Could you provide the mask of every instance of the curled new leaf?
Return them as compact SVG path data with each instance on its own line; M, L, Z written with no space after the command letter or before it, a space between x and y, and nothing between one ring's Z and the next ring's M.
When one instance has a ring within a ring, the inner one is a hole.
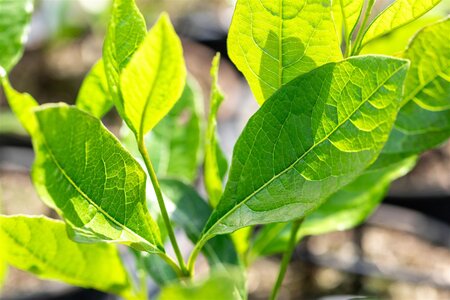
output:
M123 243L148 252L163 252L159 231L148 211L145 196L145 174L141 167L106 128L94 117L73 107L62 105L52 105L37 110L36 115L39 127L33 138L36 157L32 173L34 183L42 199L60 213L73 232L75 240L86 242L106 241Z

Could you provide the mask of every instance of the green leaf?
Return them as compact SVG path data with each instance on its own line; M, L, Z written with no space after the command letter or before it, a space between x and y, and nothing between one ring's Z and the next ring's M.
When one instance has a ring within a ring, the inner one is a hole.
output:
M332 8L334 20L338 35L339 39L344 33L344 38L348 43L351 39L354 31L362 13L364 4L364 0L334 0Z
M369 169L360 176L354 181L328 198L324 204L306 218L302 224L298 234L298 240L307 235L318 235L336 231L346 230L355 227L367 219L378 206L383 199L392 181L403 176L413 168L416 161L416 157L412 157L399 162L388 167L374 171ZM259 232L253 243L252 254L254 257L259 256L268 255L285 251L289 241L290 230L291 224L269 224L263 230Z
M12 216L0 216L0 239L2 247L6 247L5 258L7 263L17 268L31 273L41 278L57 280L81 287L90 288L122 295L129 295L131 291L130 281L115 246L108 244L79 244L72 241L67 237L65 226L63 222L42 217Z
M366 44L375 39L387 34L392 31L405 25L417 19L429 11L442 1L440 0L396 0L374 19L366 30L362 43L362 48Z
M76 100L76 106L82 110L88 112L94 116L100 118L104 116L109 111L113 105L112 97L109 92L108 83L105 72L103 60L101 58L92 68L85 78L83 82Z
M175 299L180 300L208 300L212 299L217 300L222 300L243 299L234 291L234 282L233 277L226 273L220 273L209 276L209 278L203 281L186 284L184 283L177 283L164 287L159 295L158 300L171 300Z
M261 104L283 85L300 75L308 72L328 62L341 60L342 56L332 17L330 0L283 0L279 1L267 0L238 0L229 33L228 42L228 49L230 58L247 79L257 101Z
M180 97L183 91L186 79L186 70L181 42L174 29L167 14L163 13L147 35L145 39L123 71L121 77L121 86L123 98L124 112L123 118L139 139L141 138L157 124L171 109Z
M26 41L33 8L33 0L0 0L0 77L1 77L7 74L2 74L10 71L20 58L23 52L23 46ZM6 72L2 72L3 68Z
M310 213L332 194L353 180L369 165L375 160L386 140L394 122L402 93L402 86L408 67L407 61L381 56L362 56L349 59L339 63L330 63L295 79L274 94L250 120L236 144L233 155L233 161L228 182L220 202L204 229L203 241L217 234L228 233L246 226L276 222L285 222L304 217Z
M134 0L114 0L113 4L112 13L103 47L103 57L105 72L107 78L110 94L117 109L120 115L124 117L124 111L123 100L120 88L120 76L122 71L129 62L131 57L143 41L147 33L145 21L142 15L136 5Z
M7 77L1 78L1 79L1 80L9 106L19 120L22 125L27 131L30 135L35 131L37 126L37 122L33 112L33 109L39 105L33 97L26 93L20 93L15 90L10 84Z
M224 156L219 144L217 134L217 120L216 120L219 107L224 99L224 97L218 86L218 75L220 60L220 54L218 53L214 58L212 64L211 71L210 71L212 79L210 102L210 109L207 126L205 152L204 175L205 186L211 206L216 207L219 201L223 191L222 180L223 182L223 166L227 167L227 160L223 161Z
M56 209L73 231L75 240L83 242L105 241L122 243L149 252L161 252L163 249L158 228L149 214L146 204L145 193L146 176L141 167L102 124L98 119L76 108L63 105L50 105L35 111L40 128L33 138L36 155L32 173L34 183L41 197L47 204Z
M158 125L144 137L146 146L151 156L151 160L156 172L159 177L173 177L188 182L192 182L196 179L202 153L203 145L202 137L204 128L203 122L203 97L201 93L200 88L194 80L190 79L186 83L184 91L180 99L166 116L160 121ZM121 129L121 138L122 142L135 157L141 159L134 135L128 127L124 125Z
M387 143L384 148L380 157L373 167L383 167L406 157L417 154L440 145L450 137L450 46L450 18L426 27L417 34L402 57L411 60L411 67L405 82L404 99L392 132Z

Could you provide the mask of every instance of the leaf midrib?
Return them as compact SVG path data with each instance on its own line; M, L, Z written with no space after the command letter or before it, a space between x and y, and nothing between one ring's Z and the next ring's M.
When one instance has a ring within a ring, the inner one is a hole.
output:
M75 182L65 171L59 163L51 150L47 142L46 138L44 134L42 134L42 139L47 150L52 160L64 177L86 201L88 201L90 205L94 206L97 210L105 216L112 222L123 230L138 238L138 240L143 241L147 244L153 249L157 252L161 251L156 247L149 241L144 238L114 218L105 211L86 194L81 190Z
M202 236L201 241L209 237L209 232L211 232L214 227L243 205L250 199L258 193L263 189L269 185L275 180L290 170L310 152L316 147L325 141L345 123L373 96L383 85L400 71L406 65L402 65L398 68L379 85L374 90L367 98L358 105L354 111L350 113L348 117L346 118L340 123L328 134L317 143L313 145L291 164L283 170L274 176L260 187L249 195L247 196L229 211L217 220Z

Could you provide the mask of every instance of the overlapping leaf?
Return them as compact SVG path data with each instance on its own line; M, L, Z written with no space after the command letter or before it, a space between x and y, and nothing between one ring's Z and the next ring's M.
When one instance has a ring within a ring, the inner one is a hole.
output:
M249 225L288 221L306 216L332 194L356 178L370 164L374 161L386 141L395 119L402 92L402 85L408 66L408 61L379 56L365 56L348 59L340 63L330 63L295 79L277 92L250 120L235 146L229 180L218 206L206 225L202 239L218 234L228 233Z
M162 14L156 23L149 32L145 39L123 71L121 77L121 90L123 97L124 112L123 117L127 124L140 139L157 124L171 109L182 94L186 78L186 69L184 61L181 43L173 27L167 14Z
M365 33L362 43L363 45L394 30L407 24L417 19L441 2L441 0L396 0L389 6L378 16L374 20L370 25Z
M112 244L79 244L72 241L67 237L64 222L53 220L44 217L8 216L0 216L0 241L3 249L8 249L4 253L5 260L11 265L17 268L34 274L40 278L58 280L74 285L87 288L94 288L102 291L115 293L125 296L130 296L131 288L127 273L122 263L117 250Z
M352 34L358 22L363 9L364 4L364 0L332 0L333 6L333 16L337 31L339 40L343 36L345 41L348 43L352 37Z
M148 212L145 196L145 174L141 167L102 124L98 119L73 107L62 105L55 105L40 109L36 113L39 129L33 137L36 156L32 174L35 185L42 199L59 212L73 231L75 240L85 242L106 241L123 243L150 252L158 252L163 251L158 229Z
M30 22L33 9L33 0L0 0L0 76L4 76L2 69L6 71L5 73L10 71L22 55L24 44L27 38L29 22Z
M92 68L85 78L83 82L76 100L76 106L82 110L88 112L94 116L100 118L108 112L113 105L113 101L109 92L108 83L105 72L103 60L101 58Z
M331 0L283 0L279 1L267 0L238 0L229 33L228 42L228 49L230 57L237 67L245 76L257 100L261 104L283 85L300 75L328 62L341 60L342 56L331 13Z
M217 115L220 105L224 99L224 97L218 86L218 75L220 60L220 54L217 54L212 63L211 72L212 81L210 103L210 110L208 118L206 137L205 153L204 174L205 186L208 196L209 201L212 207L216 207L222 194L223 190L222 182L227 168L227 162L221 149L220 146L217 135Z

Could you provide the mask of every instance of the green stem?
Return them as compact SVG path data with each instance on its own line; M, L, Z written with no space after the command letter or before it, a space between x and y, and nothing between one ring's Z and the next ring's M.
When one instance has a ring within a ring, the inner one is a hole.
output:
M195 263L198 256L201 250L207 241L208 240L202 239L197 242L197 243L194 247L194 248L189 258L187 267L190 275L193 276L194 272Z
M154 169L149 157L143 138L138 139L138 147L141 154L143 158L151 180L157 199L163 219L165 225L172 245L182 272L184 276L189 276L189 272L188 272L183 258L175 236L175 235L164 201L160 186Z
M373 7L375 3L375 0L369 0L362 23L359 30L355 41L354 46L352 53L352 56L357 55L358 55L361 50L361 44L366 32L367 32L367 28L366 27L370 17L372 10Z
M301 220L294 221L291 230L290 238L289 243L285 252L283 255L277 280L273 288L271 295L270 300L276 300L283 281L287 270L288 265L291 259L293 253L297 244L297 234L304 219L299 219Z

